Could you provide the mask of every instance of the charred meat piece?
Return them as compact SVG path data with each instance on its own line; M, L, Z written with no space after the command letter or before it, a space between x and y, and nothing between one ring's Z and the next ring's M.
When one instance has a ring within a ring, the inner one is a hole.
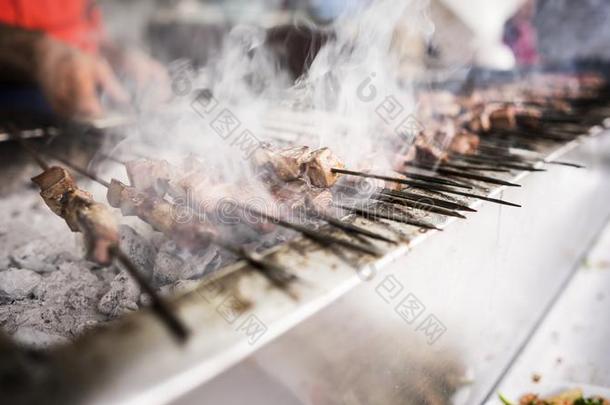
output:
M276 179L283 181L295 180L301 176L304 170L304 166L309 154L309 148L305 146L285 148L284 149L274 150L268 146L258 148L253 157L254 164L257 169L266 172Z
M536 107L520 105L499 103L489 103L477 111L468 123L468 128L475 132L488 132L494 129L510 129L515 128L521 123L526 123L530 125L538 125L542 114L542 110Z
M240 218L246 221L237 204L247 205L251 204L258 205L262 199L253 191L251 186L245 185L238 186L214 182L203 174L201 164L197 162L189 169L187 161L181 168L172 165L168 163L170 176L167 182L166 192L172 197L177 204L172 204L159 197L146 193L138 192L136 188L127 186L115 180L111 184L108 196L111 205L116 207L120 204L124 215L136 215L150 224L158 230L169 235L175 226L171 219L182 212L187 215L186 210L195 211L197 215L224 225L236 224ZM249 225L262 232L269 232L276 228L273 224L262 221L255 223L247 221ZM143 213L139 205L142 199L149 201L150 205ZM165 215L159 210L173 210L172 215ZM146 182L152 183L152 179L142 179Z
M441 149L433 145L415 145L415 160L418 162L426 163L430 164L431 163L435 164L439 162L447 160L447 153Z
M214 230L200 222L200 218L187 207L175 205L159 197L146 194L122 183L116 179L112 179L107 195L108 202L111 206L121 209L124 216L136 216L146 222L158 231L173 239L180 247L190 250L198 249L206 246L211 242L210 238L215 234Z
M345 168L344 164L330 149L325 147L313 151L307 156L307 160L305 164L305 173L312 185L323 188L328 188L334 185L341 174L331 172L331 168Z
M431 142L429 142L423 137L417 137L414 143L409 146L402 151L396 154L393 163L393 168L398 171L403 171L406 163L420 163L428 165L434 165L440 162L444 162L448 160L447 151Z
M60 167L52 166L31 180L40 187L42 198L55 214L63 218L73 232L80 232L84 235L87 249L87 258L102 265L108 265L112 258L111 249L118 245L118 227L114 217L105 205L95 202L90 193L78 188L73 178L68 171Z
M463 131L454 136L449 146L450 151L462 154L475 154L478 147L480 140L478 135L465 131Z
M164 195L168 188L170 179L173 177L173 168L166 160L142 159L127 161L125 165L130 184L135 188L140 191L160 196Z
M195 206L198 211L205 214L208 218L224 225L236 225L242 222L262 233L270 232L275 229L275 225L259 218L254 220L240 209L238 205L249 206L259 206L261 203L267 207L267 201L253 190L251 186L245 185L238 186L230 184L210 184L200 175L192 174L176 182L180 184L180 188L170 190L173 198L185 201L188 205Z
M324 212L328 210L333 201L332 194L328 189L312 187L302 180L297 180L278 186L272 187L271 192L277 204L279 204L281 209L284 208L289 211L305 209L309 204L318 211Z

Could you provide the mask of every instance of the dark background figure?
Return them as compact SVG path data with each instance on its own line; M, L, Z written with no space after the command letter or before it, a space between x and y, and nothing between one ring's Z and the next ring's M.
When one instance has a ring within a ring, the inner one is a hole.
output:
M536 0L528 0L511 19L508 20L505 26L503 38L504 43L510 47L515 56L516 61L518 65L525 66L537 64L540 60L537 47L537 34L534 25L534 19L536 8Z
M105 33L101 14L95 2L85 0L0 0L0 108L50 109L54 113L64 117L83 116L99 116L104 114L102 99L121 105L127 104L131 97L116 76L129 77L140 89L154 82L157 88L161 88L167 80L164 68L141 52L127 49L112 42Z

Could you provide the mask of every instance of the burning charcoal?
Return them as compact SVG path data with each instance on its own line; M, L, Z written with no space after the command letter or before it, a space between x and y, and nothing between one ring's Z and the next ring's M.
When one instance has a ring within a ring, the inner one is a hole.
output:
M128 312L138 310L138 304L137 304L140 294L140 289L136 282L125 273L121 271L110 284L110 289L99 301L97 308L100 312L113 318Z
M152 245L156 252L162 247L164 243L165 243L169 240L167 236L160 232L153 232L150 238L150 241Z
M142 270L144 274L151 276L154 265L154 258L156 254L156 250L153 244L139 234L132 228L126 225L121 225L119 229L120 247L130 258L137 268Z
M218 248L214 246L210 246L198 254L193 256L189 258L188 263L191 268L190 272L190 276L184 278L198 278L211 271L215 270L219 267L220 263L219 256L219 252Z
M93 262L83 260L82 258L72 253L68 252L59 252L52 257L52 262L55 267L55 269L59 269L61 265L63 265L66 263L77 263L84 268L91 270L95 270L99 269L99 265Z
M41 276L31 270L9 268L11 269L0 272L0 299L6 299L10 300L19 299L23 299L29 296L39 284L41 280Z
M81 262L70 263L70 261L59 265L58 270L44 277L43 281L38 287L35 292L38 297L42 300L64 306L67 305L72 296L84 297L84 300L74 298L71 302L73 306L77 305L88 306L97 301L104 287L104 283Z
M181 270L185 265L184 261L174 253L176 249L175 243L171 241L166 241L160 248L155 259L155 262L153 270L153 280L158 285L164 285L183 278L181 274Z
M344 164L330 149L325 147L313 151L307 156L307 160L305 164L306 170L306 174L312 185L319 187L326 188L333 186L341 174L331 172L331 168L345 168Z

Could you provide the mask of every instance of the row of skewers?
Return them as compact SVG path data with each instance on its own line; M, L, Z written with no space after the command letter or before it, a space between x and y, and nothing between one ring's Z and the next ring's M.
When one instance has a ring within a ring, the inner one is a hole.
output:
M213 176L203 162L195 156L189 156L177 165L161 159L107 157L125 166L129 184L113 179L105 180L58 155L38 150L22 138L16 137L41 166L42 173L31 180L39 186L42 198L53 212L64 219L71 231L83 233L89 259L104 266L117 261L139 284L152 299L153 309L177 338L184 340L189 332L138 269L118 247L118 227L109 206L120 210L121 215L137 217L175 242L182 250L197 251L213 244L232 253L259 271L273 284L294 297L289 285L300 280L296 275L226 237L222 215L229 203L242 224L264 233L279 227L291 229L324 246L342 247L367 255L379 256L384 253L370 239L394 245L396 240L342 219L342 213L350 213L375 221L382 219L403 223L427 230L440 230L437 225L409 214L409 210L418 210L448 217L465 218L463 213L476 211L454 195L515 207L520 205L476 193L482 184L514 187L518 185L490 175L514 170L541 171L542 156L535 150L541 143L569 141L586 132L592 123L581 114L591 109L587 100L599 102L601 95L600 84L588 78L578 91L555 89L534 97L521 90L519 102L496 101L485 103L492 95L480 96L480 103L459 101L456 97L428 94L428 103L437 107L424 112L425 128L410 145L389 145L395 150L393 171L347 168L340 158L328 148L311 149L305 146L283 147L267 144L257 150L252 161L258 184L225 184ZM90 193L78 187L68 168L99 183L107 189L107 205L94 201ZM295 210L341 231L343 235L334 234L287 219ZM261 196L260 187L264 188L266 199L280 210L270 213L251 204L252 198ZM47 158L61 162L65 167L48 165ZM578 167L572 162L548 162Z

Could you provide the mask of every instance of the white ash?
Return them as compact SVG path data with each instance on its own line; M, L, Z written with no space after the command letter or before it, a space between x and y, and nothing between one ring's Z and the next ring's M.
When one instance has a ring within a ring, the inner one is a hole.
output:
M102 297L99 302L97 307L100 312L111 317L116 317L125 313L138 310L138 301L140 294L140 289L136 282L125 273L121 271L113 280L110 284L110 289Z
M51 333L45 332L35 327L23 326L18 329L16 333L12 336L15 340L26 346L41 348L48 348L48 347L69 342L67 338L63 336Z
M97 310L97 304L107 288L107 283L82 263L74 262L65 262L60 265L58 270L38 276L40 281L27 297L15 295L9 299L5 298L5 304L0 306L0 323L5 331L17 338L26 336L30 338L38 336L58 336L63 338L70 339L80 334L90 327L109 318ZM6 270L1 273L9 271L22 272L29 275L30 270ZM46 338L40 341L40 346L45 346L48 342ZM99 271L107 272L111 269L104 269ZM30 341L21 343L34 343Z
M128 225L121 225L119 229L120 237L120 247L131 259L138 269L141 269L148 279L152 278L152 271L157 253L157 249L154 243L141 235Z
M114 266L104 268L83 259L82 236L69 231L64 221L50 212L35 189L28 187L0 199L0 327L21 344L42 348L67 342L93 327L150 304L150 300L126 273ZM212 245L194 253L181 251L167 238L140 221L123 218L129 225L120 226L120 246L161 294L180 294L192 290L202 276L236 260L234 256ZM278 235L264 235L256 243L242 244L252 249L259 249L273 245L279 241ZM91 184L81 181L83 188L91 188Z
M153 272L153 280L158 285L164 285L173 283L179 280L185 280L202 277L205 274L217 269L223 261L221 260L219 251L215 246L210 246L198 254L193 254L179 250L173 241L167 240L160 246L159 251L156 257Z
M30 295L41 282L41 276L31 270L10 268L7 270L0 272L0 300L5 299L9 300L14 299L23 299Z
M53 261L53 256L44 255L50 250L50 242L43 239L33 242L29 241L14 249L10 255L10 259L13 264L20 268L25 268L40 273L53 271L57 269L57 265Z

